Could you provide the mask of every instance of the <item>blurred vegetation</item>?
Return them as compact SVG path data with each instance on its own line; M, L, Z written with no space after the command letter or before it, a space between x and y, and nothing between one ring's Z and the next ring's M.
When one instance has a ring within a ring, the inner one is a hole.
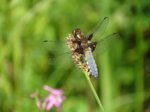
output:
M1 0L0 3L0 112L37 112L38 110L33 100L29 97L35 90L43 91L42 88L46 84L54 88L60 88L64 89L67 98L63 105L63 112L99 112L99 108L87 83L82 71L75 66L71 59L65 58L64 55L52 65L48 64L49 59L49 55L56 55L58 51L62 52L66 50L58 45L46 48L42 41L46 39L57 41L66 39L65 38L74 28L79 27L85 32L90 30L99 20L107 16L110 20L107 28L106 35L117 31L120 35L120 38L112 48L104 53L96 57L96 61L98 66L100 76L98 80L92 79L92 81L103 103L104 107L107 112L150 112L150 36L150 0L136 0L132 1L126 0L72 0L65 0Z

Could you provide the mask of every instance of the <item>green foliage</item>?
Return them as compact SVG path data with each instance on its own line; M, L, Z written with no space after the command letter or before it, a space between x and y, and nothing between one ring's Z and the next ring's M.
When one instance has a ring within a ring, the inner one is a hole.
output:
M56 41L65 40L65 38L73 29L77 27L81 28L83 32L88 32L100 19L102 20L105 16L109 17L110 21L105 35L107 35L117 31L120 35L120 39L116 40L115 44L104 53L95 56L99 71L99 80L92 79L93 82L103 104L106 112L149 112L150 108L150 85L149 81L150 77L150 33L150 7L149 9L150 2L147 0L140 1L136 0L135 1L109 0L65 0L1 0L0 3L0 76L0 111L3 112L30 112L28 111L37 112L38 110L34 101L30 98L30 94L37 90L42 91L42 87L46 84L55 88L63 88L67 97L67 98L63 105L63 112L99 112L99 108L89 87L82 72L76 67L70 57L67 55L58 56L59 57L54 59L53 65L49 64L49 55L58 57L57 56L57 54L65 52L67 50L59 44L51 46L52 43L43 43L43 39Z

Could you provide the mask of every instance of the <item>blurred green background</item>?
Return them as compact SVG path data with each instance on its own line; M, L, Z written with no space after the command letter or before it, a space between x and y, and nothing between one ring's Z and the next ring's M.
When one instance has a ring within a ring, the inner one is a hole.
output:
M100 111L97 103L90 89L82 71L75 66L71 59L65 58L65 55L60 56L61 58L55 60L54 64L49 64L49 55L56 56L59 52L63 52L66 50L58 44L55 46L46 45L49 43L42 43L42 41L46 39L55 41L64 40L65 38L74 28L79 27L85 32L89 31L97 22L105 17L109 17L109 24L105 33L107 35L114 32L118 32L121 38L115 42L111 49L100 55L96 55L95 59L98 66L100 76L98 80L92 79L95 88L105 108L106 112L150 112L150 0L68 0L0 0L0 112L37 112L38 110L33 99L30 98L30 94L37 90L43 91L43 85L48 85L54 88L62 88L64 91L67 98L63 104L63 112L98 112Z

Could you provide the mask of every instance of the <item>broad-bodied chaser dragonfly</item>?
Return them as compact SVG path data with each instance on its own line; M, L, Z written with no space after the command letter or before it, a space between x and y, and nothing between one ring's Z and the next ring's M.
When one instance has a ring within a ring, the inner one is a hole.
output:
M98 71L97 66L95 62L95 60L93 56L93 52L94 52L97 46L97 44L100 44L111 40L119 36L117 35L119 34L115 33L110 35L105 37L106 38L101 39L96 42L93 42L92 39L98 37L99 39L104 32L108 23L108 17L106 17L101 21L100 21L94 29L87 35L86 35L78 28L75 29L67 36L66 43L71 52L72 57L76 65L81 69L87 73L88 73L89 76L95 76L93 77L98 78Z

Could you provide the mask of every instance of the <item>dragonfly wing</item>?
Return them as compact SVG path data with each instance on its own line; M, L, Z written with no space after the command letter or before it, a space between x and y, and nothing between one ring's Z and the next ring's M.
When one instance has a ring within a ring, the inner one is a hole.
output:
M120 37L118 33L114 33L112 34L111 34L107 36L102 39L101 38L98 42L97 40L96 51L98 53L102 53L108 49L108 48L112 48L111 47L119 38Z
M105 17L102 21L100 20L97 24L90 32L87 36L87 37L91 36L95 38L97 36L101 37L104 33L109 22L109 18L107 17Z
M44 54L48 56L47 57L48 61L47 61L49 65L56 65L56 62L58 65L58 62L63 62L63 58L65 61L65 59L69 59L67 60L71 59L71 52L67 46L65 41L63 40L57 41L53 40L55 41L49 40L45 40L43 41L42 41L40 46L40 50L42 53L40 54Z
M92 75L96 78L98 78L98 72L96 64L91 50L89 49L90 50L86 50L85 53L85 57L88 67L89 71L90 69L91 75Z
M68 60L70 63L71 57L71 53L72 52L68 51L63 53L58 53L54 54L53 52L53 54L50 52L49 51L48 58L48 64L50 65L54 65L59 62L61 63L65 60Z
M69 51L69 50L66 44L66 41L57 41L53 40L55 41L49 40L44 40L42 43L42 47L43 45L45 50L46 48L46 50L56 52L54 53L63 53L65 51ZM62 51L63 51L63 52L62 52Z

